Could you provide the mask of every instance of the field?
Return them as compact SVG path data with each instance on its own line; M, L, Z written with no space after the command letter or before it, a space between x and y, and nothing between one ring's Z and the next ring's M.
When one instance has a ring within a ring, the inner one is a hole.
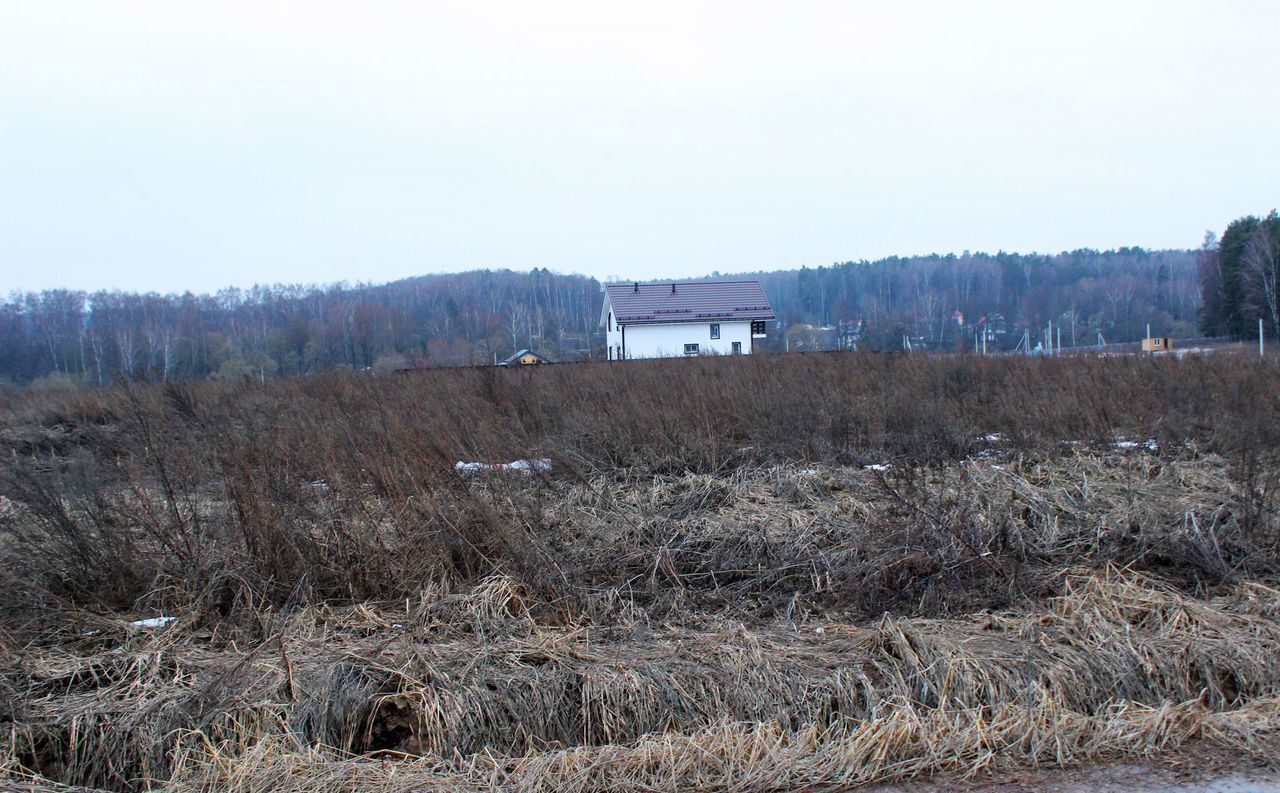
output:
M33 790L297 791L470 790L835 790L881 782L968 777L1141 758L1154 762L1205 747L1269 761L1280 745L1280 364L1247 356L1003 358L834 354L424 371L378 376L350 372L256 384L174 382L75 392L0 394L0 770L7 784ZM551 467L460 473L455 463L546 459Z

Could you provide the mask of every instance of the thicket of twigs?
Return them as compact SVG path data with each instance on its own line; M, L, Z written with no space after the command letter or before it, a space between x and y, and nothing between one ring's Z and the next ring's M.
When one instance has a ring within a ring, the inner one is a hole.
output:
M6 562L0 587L23 594L5 602L124 609L139 601L215 609L222 618L237 609L297 599L362 599L412 596L423 579L467 583L494 572L512 575L550 596L574 571L557 570L547 517L560 496L549 488L477 488L456 476L455 461L552 457L556 478L597 481L694 473L722 477L745 467L791 462L935 464L990 450L989 434L1004 453L1043 456L1060 452L1062 442L1109 451L1122 436L1175 452L1188 444L1223 456L1232 468L1234 505L1225 518L1248 521L1271 486L1261 459L1280 446L1280 368L1244 358L1026 360L837 354L814 356L775 356L499 369L431 370L383 378L350 373L256 385L169 383L61 395L14 395L0 419L0 493L13 505L0 516ZM947 505L922 506L936 491L917 476L886 489L900 497L892 521L929 525Z
M847 784L1017 761L1064 761L1159 749L1204 736L1244 747L1278 723L1280 604L1268 583L1280 564L1280 368L1245 357L1013 359L834 354L427 371L380 377L350 373L263 384L174 383L59 394L9 393L0 411L0 637L0 718L8 721L1 760L15 781L26 776L118 790L168 782L174 790L325 788L357 774L368 789L411 783L450 790L489 785L554 789L671 786L766 789ZM454 463L537 458L553 459L551 473L460 477ZM368 757L389 752L424 756L389 769ZM179 618L165 628L132 627L129 621L162 614Z

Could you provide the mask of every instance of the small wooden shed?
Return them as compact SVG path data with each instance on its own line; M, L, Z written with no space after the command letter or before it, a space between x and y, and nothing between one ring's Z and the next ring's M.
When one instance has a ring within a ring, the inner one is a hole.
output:
M498 364L500 366L546 364L551 362L541 355L528 349L523 349Z

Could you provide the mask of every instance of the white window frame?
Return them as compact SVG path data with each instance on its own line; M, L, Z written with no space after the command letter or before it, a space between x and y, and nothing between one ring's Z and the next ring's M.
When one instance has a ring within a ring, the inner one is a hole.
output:
M700 346L696 343L686 343L684 346L684 356L698 356L700 353Z

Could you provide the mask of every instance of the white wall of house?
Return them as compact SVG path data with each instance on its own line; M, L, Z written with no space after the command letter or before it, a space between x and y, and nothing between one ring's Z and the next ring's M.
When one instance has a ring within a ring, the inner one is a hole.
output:
M684 357L686 344L697 344L700 355L714 354L727 355L733 354L733 342L741 344L741 354L750 354L752 350L752 340L749 321L714 323L719 325L719 339L711 339L711 322L632 325L625 327L625 358ZM608 359L617 360L623 347L624 334L614 321L611 330L607 330Z
M620 360L621 342L622 337L621 330L611 312L612 308L610 302L606 300L604 309L606 313L603 318L609 323L606 327L606 341L607 345L606 354L606 360Z

